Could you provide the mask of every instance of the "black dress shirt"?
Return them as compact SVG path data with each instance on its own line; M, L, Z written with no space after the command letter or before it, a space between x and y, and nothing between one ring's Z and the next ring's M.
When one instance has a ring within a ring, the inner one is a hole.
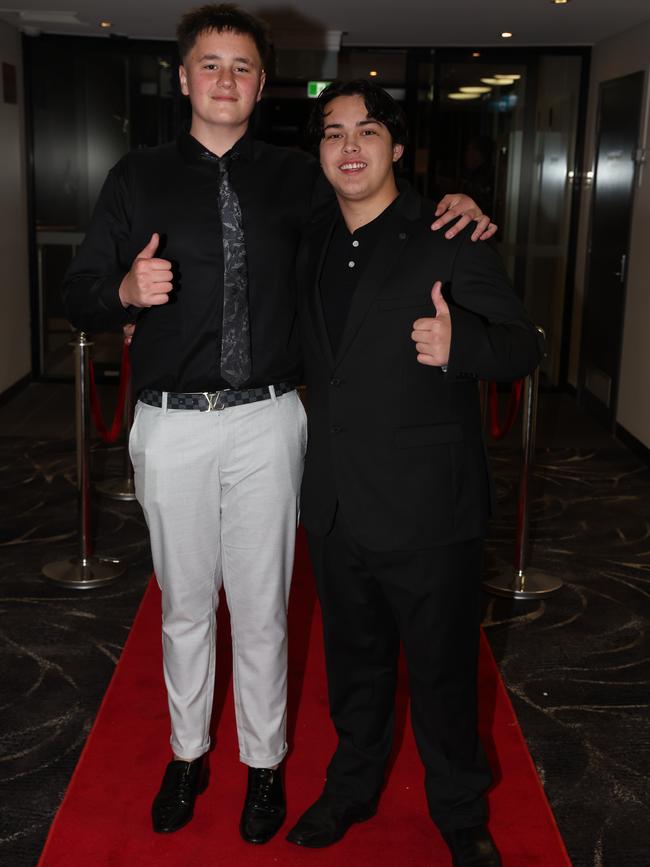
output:
M380 242L383 232L389 229L395 213L395 201L373 220L351 233L340 214L329 242L320 279L320 290L325 322L333 353L336 354L345 326L352 297L369 259Z
M135 392L147 387L170 391L215 391L228 386L220 377L221 326L223 299L223 257L218 193L219 171L217 162L204 159L205 148L187 133L175 143L128 153L110 172L101 193L85 239L66 276L63 289L66 312L75 327L91 332L108 330L138 319L131 352ZM319 174L316 162L305 153L257 142L248 131L234 146L230 178L241 205L247 250L252 357L252 375L244 387L299 380L301 367L296 315L295 257L302 230L316 198L328 196L324 186L316 183ZM155 231L162 239L156 256L173 262L173 289L167 304L143 309L123 308L118 296L119 284Z

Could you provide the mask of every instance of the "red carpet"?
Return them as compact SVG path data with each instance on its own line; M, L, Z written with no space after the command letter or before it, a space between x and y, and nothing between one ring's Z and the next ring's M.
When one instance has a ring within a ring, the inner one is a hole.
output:
M198 798L194 821L174 835L154 835L150 828L149 809L168 758L168 719L161 670L159 593L154 581L146 593L129 638L41 857L39 867L213 867L217 865L324 865L390 867L400 865L451 865L448 853L426 812L422 772L408 722L406 685L401 685L398 702L396 756L376 818L352 829L343 841L327 850L303 850L284 841L282 832L264 848L243 844L238 835L238 823L247 775L238 760L230 680L230 660L225 605L220 611L219 669L213 723L217 733L210 758L211 782L207 792ZM490 827L502 853L504 867L571 865L567 856L490 651L484 639L481 660L482 734L497 781L490 795ZM299 545L290 613L291 662L289 740L293 747L287 766L288 828L319 793L334 740L328 717L320 622L303 541Z

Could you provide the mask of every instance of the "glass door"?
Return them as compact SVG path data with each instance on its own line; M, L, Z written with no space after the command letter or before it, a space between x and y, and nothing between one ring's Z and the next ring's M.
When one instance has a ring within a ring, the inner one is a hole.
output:
M73 375L72 352L69 345L72 331L63 311L60 288L66 270L83 238L94 206L109 169L131 148L150 146L174 139L185 112L178 90L174 44L137 43L43 35L26 40L26 65L31 99L29 124L32 142L32 211L34 246L34 320L35 368L40 378L69 378ZM94 335L93 359L99 377L117 378L122 347L122 334L118 332Z

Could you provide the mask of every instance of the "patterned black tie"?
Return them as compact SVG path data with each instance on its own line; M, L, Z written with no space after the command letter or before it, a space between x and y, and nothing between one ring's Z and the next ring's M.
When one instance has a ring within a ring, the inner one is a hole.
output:
M229 181L228 172L230 157L222 157L219 161L220 176L219 201L222 229L224 265L221 364L221 377L234 387L238 387L248 380L251 374L251 355L246 248L239 200Z

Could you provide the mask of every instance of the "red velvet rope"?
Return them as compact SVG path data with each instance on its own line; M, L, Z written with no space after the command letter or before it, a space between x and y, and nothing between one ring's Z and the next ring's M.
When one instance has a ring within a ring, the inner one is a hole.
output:
M125 341L122 353L117 403L110 430L106 427L102 414L101 408L96 389L94 367L91 359L89 366L90 394L90 404L91 412L95 426L102 440L107 443L114 443L118 438L121 431L127 390L131 373L130 366L129 347Z
M495 381L488 384L489 392L490 432L492 438L497 440L503 438L509 431L514 423L518 413L521 400L522 390L524 380L520 379L513 382L506 409L505 418L502 426L500 423L499 418L497 387Z

